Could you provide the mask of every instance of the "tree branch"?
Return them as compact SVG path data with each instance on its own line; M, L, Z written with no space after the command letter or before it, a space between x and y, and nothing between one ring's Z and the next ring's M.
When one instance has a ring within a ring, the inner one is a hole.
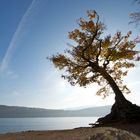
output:
M108 55L107 55L103 64L104 68L106 68L109 63L110 63L109 58L111 55L112 54L108 52ZM123 37L121 37L118 41L111 49L111 51L115 50L117 45L120 45L118 44L122 41Z
M98 64L100 54L101 54L102 42L102 40L100 39L96 39L100 42L99 47L99 51L96 57L96 63Z
M91 61L85 57L85 52L92 44L97 35L98 31L98 30L97 28L94 34L91 39L91 40L89 44L87 42L87 47L84 48L82 52L82 58L88 62Z

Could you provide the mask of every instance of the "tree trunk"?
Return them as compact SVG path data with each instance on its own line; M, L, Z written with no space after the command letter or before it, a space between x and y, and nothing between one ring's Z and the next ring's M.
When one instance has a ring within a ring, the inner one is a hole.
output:
M107 80L115 94L115 99L117 103L122 104L123 104L126 100L123 94L117 85L112 77L107 73L105 69L101 68L100 70L100 74Z
M140 107L135 105L136 104L132 104L130 101L126 100L126 99L121 91L117 85L112 77L107 73L105 69L101 68L100 67L99 71L102 76L107 80L115 94L115 102L111 109L110 115L109 113L107 116L100 118L97 120L97 124L94 125L97 126L95 125L99 126L101 125L108 124L117 122L125 123L136 122L140 122Z

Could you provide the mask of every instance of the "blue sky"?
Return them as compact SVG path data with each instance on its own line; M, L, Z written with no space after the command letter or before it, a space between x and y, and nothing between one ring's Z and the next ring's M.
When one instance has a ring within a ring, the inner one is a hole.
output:
M45 59L47 57L62 51L66 48L69 41L67 36L69 31L70 31L77 27L77 20L81 17L86 17L86 10L92 9L96 10L100 15L101 20L107 25L107 29L104 34L113 34L117 31L121 31L125 33L131 29L133 33L133 37L139 35L139 31L133 25L129 25L129 13L138 9L138 6L134 4L132 0L116 0L118 1L109 0L47 0L0 0L0 98L0 104L26 106L32 107L55 108L70 108L82 106L97 106L113 104L114 100L114 96L112 95L103 100L102 98L95 95L98 88L96 85L92 84L85 89L77 86L76 87L72 87L60 77L61 72L55 69L51 62ZM140 80L139 73L140 68L139 66L129 72L128 77L124 79L133 93L125 97L133 102L139 104L140 100L139 89Z

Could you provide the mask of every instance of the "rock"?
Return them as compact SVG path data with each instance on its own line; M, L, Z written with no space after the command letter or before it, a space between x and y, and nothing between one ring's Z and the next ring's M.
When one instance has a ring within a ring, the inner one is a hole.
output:
M136 123L140 122L140 107L136 105L131 103L130 101L126 100L121 104L120 104L117 102L114 103L111 109L111 112L107 115L104 117L100 118L97 120L97 124L94 125L96 126L102 126L107 124L116 123Z
M88 139L91 140L140 140L140 137L139 137L134 134L124 130L113 128L109 128L111 127L107 128L107 127L105 128L101 127L103 128L97 128L96 132Z

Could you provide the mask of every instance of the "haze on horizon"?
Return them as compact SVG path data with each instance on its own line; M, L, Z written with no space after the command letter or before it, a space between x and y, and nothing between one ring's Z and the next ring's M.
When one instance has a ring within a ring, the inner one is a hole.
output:
M62 0L57 1L55 0L11 0L13 1L5 0L0 0L0 17L1 21L0 28L0 98L0 104L18 106L39 107L55 109L69 108L89 106L95 106L112 105L114 102L114 96L112 95L103 100L101 97L95 95L98 87L95 83L86 88L82 88L77 86L73 87L66 81L62 80L60 76L61 72L57 71L52 64L45 58L57 52L61 52L68 47L67 45L70 41L67 36L69 31L70 31L77 27L77 20L81 17L86 17L86 10L93 9L99 13L101 19L107 27L106 34L113 34L117 31L122 31L124 34L131 30L134 37L138 36L140 32L132 25L128 24L130 20L129 15L132 12L138 9L137 5L133 3L133 0L114 1L110 0L68 0L70 1ZM138 104L140 103L140 96L139 92L140 78L139 74L140 68L138 64L137 67L131 70L128 75L124 80L132 92L132 93L126 96L131 102ZM140 50L140 44L136 47Z

